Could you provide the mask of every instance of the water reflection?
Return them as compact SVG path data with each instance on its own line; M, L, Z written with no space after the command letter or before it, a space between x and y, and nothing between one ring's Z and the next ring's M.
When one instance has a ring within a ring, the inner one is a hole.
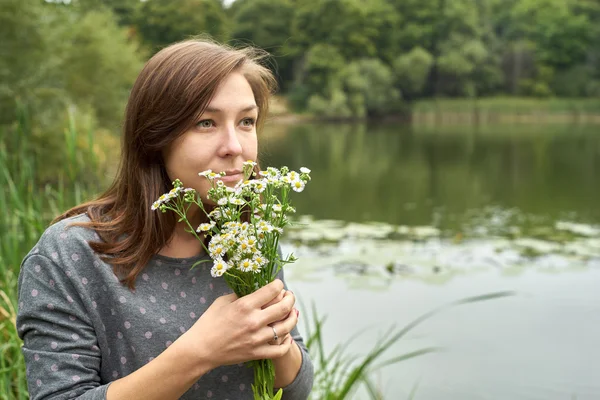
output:
M313 170L311 187L295 200L299 209L320 219L324 218L349 221L380 221L394 224L429 225L460 231L463 218L474 210L481 210L492 205L504 209L518 208L521 214L553 219L561 218L596 223L600 222L600 208L596 207L600 194L600 137L593 128L547 127L497 127L479 131L472 128L422 131L400 126L369 126L358 124L313 124L285 127L268 127L262 139L263 159L270 165L288 165L293 168L305 165Z

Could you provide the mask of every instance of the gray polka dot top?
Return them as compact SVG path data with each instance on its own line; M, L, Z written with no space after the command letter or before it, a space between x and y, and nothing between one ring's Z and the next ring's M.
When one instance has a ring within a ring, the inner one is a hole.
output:
M155 255L138 278L133 292L121 283L108 264L103 262L88 245L88 241L98 240L96 233L90 229L67 226L73 222L90 221L86 215L79 215L59 222L49 227L22 263L19 279L19 309L17 317L17 330L24 343L22 350L26 361L28 384L31 399L105 399L108 386L111 382L135 371L156 357L192 326L217 297L231 293L224 280L211 277L209 263L190 268L200 257L177 259ZM186 399L252 399L253 370L243 364L216 368L200 378L181 398ZM307 399L313 383L313 366L301 336L296 327L292 334L302 351L302 366L296 379L284 389L284 400Z

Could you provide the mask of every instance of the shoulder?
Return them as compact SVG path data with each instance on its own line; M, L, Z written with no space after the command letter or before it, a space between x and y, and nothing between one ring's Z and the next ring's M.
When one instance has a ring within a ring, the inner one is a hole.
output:
M26 257L24 261L28 258L34 255L39 255L50 259L58 264L70 263L87 258L93 257L94 253L89 244L90 241L98 241L99 237L93 229L76 225L82 223L90 222L89 217L85 214L78 215L64 219L53 224L44 231L39 240Z

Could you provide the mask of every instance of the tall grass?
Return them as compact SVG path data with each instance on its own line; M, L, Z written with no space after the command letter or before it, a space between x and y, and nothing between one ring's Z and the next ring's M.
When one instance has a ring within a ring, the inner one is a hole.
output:
M21 342L16 333L17 291L17 282L21 260L34 245L43 231L54 216L85 199L97 189L96 179L91 179L86 183L79 179L78 171L85 169L89 171L89 164L95 164L96 160L93 152L83 155L78 153L77 136L73 113L68 113L68 125L64 135L64 165L56 168L57 174L51 182L41 182L38 176L39 168L44 168L43 161L37 159L32 145L36 140L27 110L21 106L18 113L18 122L13 126L0 128L0 297L0 399L27 399L28 395L26 382L24 361L20 350ZM87 136L90 147L92 148L91 135Z
M374 383L371 378L375 372L385 367L437 351L439 347L424 347L399 355L389 357L390 349L416 327L437 314L449 308L469 304L512 296L514 292L505 291L464 298L441 306L423 314L401 328L392 327L382 335L370 351L361 356L349 354L349 347L356 334L347 343L334 346L332 351L325 353L324 346L323 326L325 321L325 317L320 318L313 304L312 315L306 322L306 330L309 334L306 342L315 365L315 380L311 398L317 400L341 400L350 399L362 385L372 400L378 400L383 399L383 395ZM409 395L409 400L414 397L418 385L415 385Z

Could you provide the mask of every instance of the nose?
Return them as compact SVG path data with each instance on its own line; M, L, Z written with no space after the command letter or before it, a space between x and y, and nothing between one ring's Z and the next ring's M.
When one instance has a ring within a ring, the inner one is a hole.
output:
M227 124L227 125L223 134L223 140L220 151L222 157L226 157L237 156L242 154L242 145L240 141L236 130L234 124Z

